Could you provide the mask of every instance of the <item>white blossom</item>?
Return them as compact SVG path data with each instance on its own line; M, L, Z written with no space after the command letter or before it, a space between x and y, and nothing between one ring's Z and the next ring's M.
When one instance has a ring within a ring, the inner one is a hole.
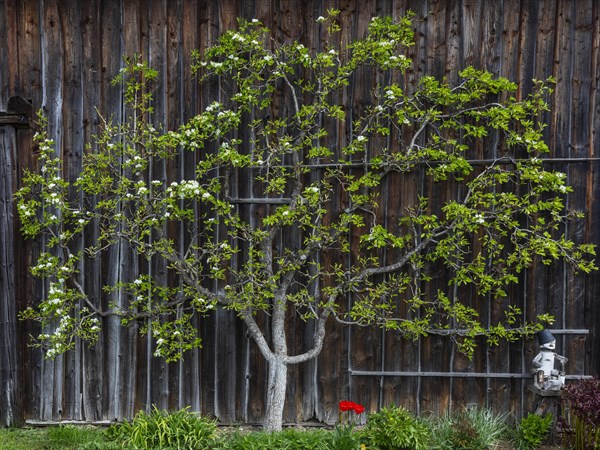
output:
M209 112L211 112L216 109L220 108L221 104L218 102L213 102L212 104L207 107L206 106L206 111Z
M242 43L246 41L246 39L244 37L237 33L233 33L232 35L232 39Z

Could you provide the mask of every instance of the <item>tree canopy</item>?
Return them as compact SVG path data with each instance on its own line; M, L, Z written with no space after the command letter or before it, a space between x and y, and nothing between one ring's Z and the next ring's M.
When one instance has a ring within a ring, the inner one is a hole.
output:
M48 289L39 304L22 315L42 322L45 331L35 340L51 357L70 349L77 338L93 342L99 334L103 315L118 315L124 325L145 318L150 325L139 329L155 337L155 355L172 360L201 343L193 318L221 306L236 311L270 366L266 427L280 428L286 366L316 357L324 346L326 320L333 318L344 324L377 325L414 339L435 332L448 333L465 353L472 354L476 336L486 336L490 344L531 334L553 319L542 311L533 322L525 319L515 300L506 310L504 320L487 327L471 304L505 298L524 270L537 258L545 264L562 258L584 273L594 269L594 247L567 239L562 226L582 214L565 209L565 198L572 190L563 173L549 170L544 163L543 117L553 80L537 82L531 95L517 99L515 83L471 67L460 72L456 84L424 75L416 84L406 83L406 72L412 65L405 52L413 43L410 14L398 20L374 17L365 36L345 46L337 38L336 10L318 19L328 40L318 52L296 42L276 43L261 22L240 20L238 29L224 33L213 47L193 55L192 71L202 84L217 79L226 99L210 105L172 131L152 123L152 82L157 73L138 56L129 57L114 82L124 86L127 113L122 119L103 118L102 131L88 146L81 173L74 183L64 180L60 152L46 134L43 116L36 137L40 152L39 170L25 174L23 187L16 196L24 236L45 239L45 250L31 269L34 275L48 279ZM117 245L129 245L142 260L162 259L169 267L171 284L161 284L146 272L105 287L107 297L128 297L103 309L98 299L91 298L75 277L82 261L102 254ZM390 222L381 205L388 181L417 171L429 185L448 193L442 200L421 194L398 206L398 219ZM299 319L315 322L313 339L299 355L288 353L285 321ZM187 152L197 155L192 176L153 176L152 166ZM370 104L354 109L348 94L353 76L362 71L373 73ZM240 173L251 180L252 192L245 201L260 206L260 214L249 214L233 192ZM474 147L493 146L490 160L473 160ZM97 229L95 242L76 245L84 230ZM441 272L444 283L434 290L426 287ZM331 128L341 129L341 139L330 140ZM281 236L291 236L293 245L280 246Z

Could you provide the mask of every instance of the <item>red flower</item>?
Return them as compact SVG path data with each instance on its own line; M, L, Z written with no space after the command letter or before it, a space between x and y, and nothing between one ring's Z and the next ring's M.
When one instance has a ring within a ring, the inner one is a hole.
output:
M353 408L355 413L357 414L361 414L365 411L365 407L363 405L359 404L354 404L354 408Z
M343 400L339 402L339 409L342 413L343 412L349 411L354 409L354 403L352 402Z
M353 411L357 414L362 414L365 410L364 406L360 404L354 403L356 402L346 401L344 400L339 402L339 406L340 412Z

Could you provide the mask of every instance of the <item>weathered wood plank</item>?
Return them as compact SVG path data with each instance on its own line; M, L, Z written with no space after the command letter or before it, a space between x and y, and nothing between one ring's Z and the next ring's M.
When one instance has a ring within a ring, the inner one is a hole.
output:
M580 158L590 157L595 153L591 136L592 129L588 126L591 122L590 94L592 90L592 83L598 80L597 76L592 79L590 56L593 52L593 41L594 19L589 12L593 10L594 2L590 0L578 2L573 19L573 50L571 62L572 69L570 83L572 101L570 135L571 157ZM568 266L565 280L566 290L561 312L565 327L571 327L587 316L587 305L591 305L596 300L589 296L589 280L577 276L573 268ZM590 211L594 197L594 180L588 166L573 163L568 169L569 180L575 192L580 194L568 197L567 207L577 211ZM561 340L557 340L557 344L561 344L562 354L569 358L568 370L577 373L586 371L585 359L578 357L585 352L585 336L570 336ZM586 220L581 220L570 225L566 231L568 236L577 241L592 238L593 227L586 230ZM586 325L592 328L595 324L588 320Z
M62 40L62 25L59 13L57 1L49 1L43 3L43 30L41 36L41 45L44 50L44 57L42 61L42 76L44 81L43 90L43 106L48 113L48 135L55 143L57 156L63 156L62 138L64 133L62 112L63 100L63 87L62 83L64 70L63 56L64 52ZM41 414L43 419L62 419L63 409L62 401L64 385L62 381L64 376L63 355L53 360L44 359L42 363L41 382ZM37 295L45 295L45 291Z
M593 32L590 61L592 78L590 89L589 102L590 133L588 146L593 155L600 155L600 146L597 142L600 138L600 106L600 78L598 74L600 70L600 15L596 6L596 14L592 17L593 23ZM588 211L586 227L586 233L593 234L594 224L600 223L600 206L596 200ZM592 195L594 199L600 198L598 165L591 165L587 178L592 180ZM589 352L593 355L600 355L600 333L596 332L588 338ZM592 301L589 311L590 320L595 321L600 317L600 302ZM591 281L588 286L589 298L597 298L600 293L598 283ZM600 358L592 357L591 363L586 369L591 373L600 373Z
M82 94L82 129L83 143L91 143L94 137L99 131L99 120L95 107L101 104L101 78L102 70L101 47L95 44L102 32L101 21L101 5L99 1L88 1L81 4L81 25L82 57L81 72ZM82 413L85 420L92 421L101 420L104 408L102 404L103 378L103 341L101 340L95 346L83 346L82 353L83 364L82 373ZM80 266L80 271L86 291L95 294L91 298L99 306L99 300L95 293L99 292L101 288L101 277L102 267L100 259L92 258L85 258ZM83 235L83 243L92 242L96 239L99 233L98 225L93 223ZM89 151L94 152L97 148L93 146ZM97 200L89 199L92 205Z
M15 173L16 139L16 131L11 127L0 127L0 426L8 427L18 425L22 422L21 387L19 377L20 368L17 334L17 312L15 294L15 260L14 256L15 240L15 232L13 219L15 215L12 199L15 187L14 178Z
M198 109L198 86L196 80L192 78L190 67L192 51L199 49L199 10L202 6L195 2L182 1L181 20L179 16L172 16L171 20L179 23L179 36L174 38L181 41L181 53L177 68L180 72L178 89L179 98L173 100L179 104L181 116L185 119L193 117ZM183 393L184 398L179 400L191 406L193 410L202 411L202 371L200 355L201 350L197 349L185 356L184 367L185 373L180 374L183 385L180 389ZM169 175L170 179L173 176L189 179L194 175L195 162L194 155L182 150L178 158L177 167ZM178 230L179 250L182 254L190 243L190 235L182 224ZM196 319L196 325L198 329L202 327L201 319ZM174 123L169 127L175 127Z
M26 128L30 126L29 119L26 115L21 114L17 114L5 113L0 112L0 126L24 127Z
M71 183L76 180L82 168L83 142L83 118L82 59L82 50L81 34L78 29L81 22L81 11L79 3L71 5L60 2L58 6L59 19L62 25L61 30L61 38L64 50L63 90L63 109L59 112L63 115L64 131L62 144L63 148L63 176L65 180ZM80 342L76 342L75 347L64 359L65 373L63 398L61 399L65 416L79 420L83 420L82 395L82 347ZM76 253L83 250L83 242L80 238L75 240L71 250ZM69 194L70 201L77 202L82 200L75 191ZM84 274L79 272L77 282L84 286Z
M200 389L200 394L202 401L202 413L215 414L217 410L216 401L216 381L218 374L216 364L218 357L215 352L215 315L211 313L209 317L202 318L199 322L201 329L201 337L203 341L203 348L200 354L200 377L198 381ZM198 48L201 54L209 47L215 43L220 32L218 4L214 0L202 4L198 9ZM209 82L198 89L198 107L200 111L217 99L220 84L215 80ZM198 210L195 214L201 214Z
M331 391L326 386L335 383L335 378L345 375L341 371L330 375L328 367L334 365L333 361L323 361L321 365L324 395L326 415L329 412L329 421L336 419L330 415L336 412L338 401L344 399L355 401L364 405L367 411L374 411L381 407L381 387L382 379L377 377L353 377L348 381L350 390L347 395L343 390ZM382 330L375 328L348 327L347 331L349 335L348 344L347 370L382 370L385 359L383 353L385 345ZM339 97L339 101L347 101L350 105L346 121L338 127L337 134L333 136L329 146L345 145L357 136L352 122L364 113L367 106L372 103L372 86L371 81L376 75L372 69L366 68L354 74L353 82L344 95ZM377 15L376 2L351 5L357 10L348 9L346 20L348 31L344 41L346 43L365 36L371 18ZM351 236L350 243L353 254L345 260L345 264L349 269L354 262L359 244L357 236ZM365 147L366 158L370 158L376 150L374 145ZM345 208L348 200L343 194L339 192L340 202L338 208ZM363 172L363 168L357 168L354 173L358 176ZM348 296L348 308L354 301L354 297ZM356 161L362 161L363 155L355 155ZM383 208L379 213L379 221L384 213ZM382 253L381 258L386 258Z
M102 17L102 33L108 44L103 47L103 97L105 101L100 111L108 118L113 117L117 120L125 120L125 115L120 86L111 87L110 82L122 66L122 57L141 52L139 41L138 5L134 2L105 2ZM128 407L137 389L137 384L126 384L127 376L126 372L128 368L137 368L137 364L132 359L129 350L131 344L129 340L130 332L121 329L118 317L109 317L104 321L103 329L105 368L104 392L105 418L109 420L121 420L129 415ZM135 270L137 262L131 259L131 253L126 245L115 245L103 260L103 283L114 285L119 282L132 281L131 277ZM117 291L108 296L102 296L105 308L112 303L119 306L124 306L126 301L121 291Z
M168 90L170 86L169 80L173 62L169 61L168 31L167 24L167 3L163 0L152 0L147 3L145 10L141 12L141 35L146 37L148 48L142 51L151 66L158 71L158 75L152 87L153 97L153 125L158 128L163 124L169 124L170 113L168 109L168 101L171 94ZM170 404L172 390L178 391L176 386L178 375L175 369L177 365L167 364L163 359L154 357L154 340L151 333L143 338L145 342L143 357L140 361L140 365L149 369L144 380L150 385L151 393L151 402L146 401L146 409L153 403L160 409L173 409L174 405ZM164 260L157 258L152 258L148 263L142 261L142 271L161 284L167 284L167 272ZM150 165L147 175L148 180L166 180L166 165L164 161L154 160ZM139 392L147 392L148 386ZM176 3L170 7L177 8Z
M12 1L5 4L15 26L10 28L10 37L7 42L8 47L18 42L18 48L8 48L10 63L0 70L8 70L12 94L19 94L32 101L34 110L42 106L41 71L41 45L40 6L38 2L16 2ZM21 378L23 393L23 412L25 417L40 417L40 375L41 365L40 352L28 346L30 336L39 333L39 327L29 321L19 321L17 325L20 353L23 363ZM39 253L41 247L39 243L27 242L17 233L15 237L16 288L15 297L19 311L35 304L42 290L41 283L33 278L29 272L29 266ZM20 188L22 169L33 168L35 164L31 141L32 132L22 129L17 131L16 180L16 188Z

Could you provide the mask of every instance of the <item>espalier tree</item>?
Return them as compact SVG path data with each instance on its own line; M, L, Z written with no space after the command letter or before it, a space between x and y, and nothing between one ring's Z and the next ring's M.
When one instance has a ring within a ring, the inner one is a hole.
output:
M317 20L329 39L321 51L311 51L300 43L278 44L259 21L239 21L239 30L227 32L203 54L195 53L192 70L202 83L215 78L228 95L226 103L215 102L173 131L151 126L152 102L149 86L157 74L138 58L129 58L115 82L123 83L128 113L120 123L106 119L103 128L88 148L78 180L69 183L62 176L62 162L42 128L36 136L40 150L40 171L26 174L17 198L23 235L33 238L44 236L45 250L31 269L34 275L47 279L47 290L39 304L22 315L40 321L44 332L34 341L52 357L73 347L75 340L95 341L105 315L118 315L124 325L141 318L149 321L157 355L172 360L201 343L192 319L220 306L236 312L269 365L264 427L269 431L281 429L288 366L311 360L322 352L329 318L347 324L376 325L412 338L443 331L452 337L464 353L472 354L476 336L486 336L489 344L535 332L553 319L545 314L527 322L517 307L508 308L503 321L486 325L463 293L484 302L503 298L536 258L547 264L562 258L584 273L594 269L593 246L576 244L564 236L563 225L579 215L565 210L565 197L571 191L563 173L547 170L539 157L549 150L541 137L544 125L540 120L551 84L541 81L527 98L515 99L516 84L472 67L461 72L455 85L425 75L408 91L397 83L412 63L405 53L412 43L411 19L373 18L365 37L340 48L334 10ZM163 259L172 273L173 285L162 285L143 272L105 289L128 296L132 301L102 310L78 282L77 271L84 259L94 258L116 245L128 245L143 259ZM417 171L440 189L459 185L458 194L437 205L423 195L404 207L401 218L395 224L384 221L380 203L387 178ZM228 173L251 173L254 193L261 191L263 216L241 214ZM197 162L193 176L185 179L152 179L150 165L193 151ZM357 71L389 82L372 85L372 102L348 119L347 90ZM300 319L313 322L314 335L300 354L289 353L285 322ZM474 166L468 160L469 149L492 141L497 143L496 159ZM88 227L95 227L97 239L78 252L75 243ZM446 285L428 290L433 271L443 270ZM186 247L169 226L175 223L187 231ZM339 142L330 143L328 130L343 130ZM277 245L282 236L293 238L294 246Z

